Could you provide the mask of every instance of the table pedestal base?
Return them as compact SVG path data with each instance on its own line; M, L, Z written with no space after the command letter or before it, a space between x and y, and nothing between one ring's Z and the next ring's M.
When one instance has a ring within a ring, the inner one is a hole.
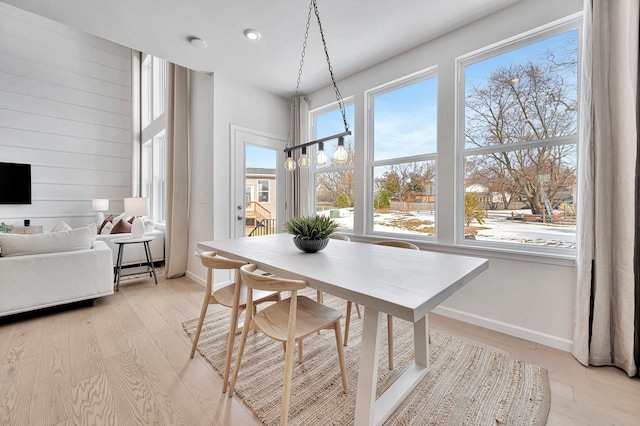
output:
M378 358L380 347L380 333L382 321L382 313L370 308L365 308L357 392L355 418L355 425L359 426L378 425L382 424L426 375L429 369L428 334L428 317L423 318L414 323L414 344L415 360L399 378L376 400L376 387L378 371Z

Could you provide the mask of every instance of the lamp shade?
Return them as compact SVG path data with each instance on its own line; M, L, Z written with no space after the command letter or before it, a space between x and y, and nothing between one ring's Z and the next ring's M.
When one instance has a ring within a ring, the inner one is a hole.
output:
M124 206L125 214L132 216L144 216L148 215L148 199L145 197L140 197L136 198L124 198Z
M107 211L109 208L109 199L92 199L92 210L95 211Z

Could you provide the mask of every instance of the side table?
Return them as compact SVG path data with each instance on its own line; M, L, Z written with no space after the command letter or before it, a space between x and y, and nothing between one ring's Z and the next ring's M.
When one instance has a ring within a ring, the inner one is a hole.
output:
M114 239L112 242L118 245L118 251L114 277L115 291L119 291L119 284L121 276L122 262L124 247L128 244L143 244L145 250L147 271L143 273L149 273L149 276L154 278L155 283L157 286L157 279L150 248L148 243L156 237L147 237L143 236L138 238L122 238Z

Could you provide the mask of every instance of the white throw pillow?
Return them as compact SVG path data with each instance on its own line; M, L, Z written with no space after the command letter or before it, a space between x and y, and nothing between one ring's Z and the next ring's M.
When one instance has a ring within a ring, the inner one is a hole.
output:
M116 225L119 221L123 219L125 215L124 211L123 213L122 213L114 218L111 222L114 225Z
M145 231L145 233L148 233L154 230L156 225L155 222L150 219L146 218L142 220L144 221L143 222Z
M108 235L110 234L113 227L114 226L112 222L107 222L102 229L100 233L102 235Z
M89 237L91 244L92 246L94 241L95 243L97 232L97 225L94 223L90 223L92 224L87 225L87 227L89 230Z
M67 231L63 231L41 234L8 234L0 233L0 245L3 257L26 255L44 253L62 252L69 251L90 249L93 243L90 235L90 231L88 227L84 227Z
M51 232L54 232L67 231L72 229L69 225L64 222L65 221L60 220L52 229Z

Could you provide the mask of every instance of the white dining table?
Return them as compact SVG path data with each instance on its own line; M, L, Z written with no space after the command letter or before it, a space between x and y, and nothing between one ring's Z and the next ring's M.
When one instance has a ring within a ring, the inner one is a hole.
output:
M487 259L421 250L411 250L351 241L331 240L325 249L316 253L304 253L295 247L290 234L276 234L264 236L199 242L197 248L207 251L212 250L223 256L256 264L259 269L284 278L301 279L313 288L351 301L365 307L356 400L355 425L379 425L385 421L429 371L428 313L446 299L489 267ZM383 313L414 323L414 361L390 387L376 399L376 388Z

